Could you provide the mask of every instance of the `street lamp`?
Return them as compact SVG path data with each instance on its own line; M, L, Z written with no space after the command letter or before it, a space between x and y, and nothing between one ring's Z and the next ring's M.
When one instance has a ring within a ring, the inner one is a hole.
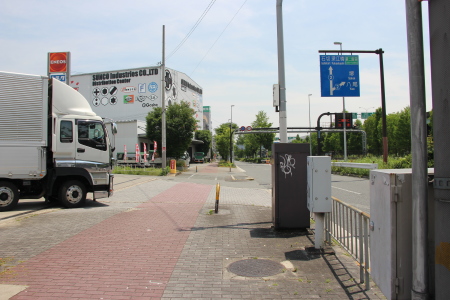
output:
M310 107L310 96L312 96L312 94L308 94L309 110L309 138L310 142L309 140L310 146L310 156L312 156L312 148L311 131L311 124Z
M230 128L230 160L231 164L233 162L232 155L232 149L233 145L232 140L232 109L234 106L235 105L231 105L231 111Z
M366 110L367 113L369 109L375 109L375 107L363 108L365 107L358 107L365 110Z
M363 107L358 107L365 110L366 112L366 119L368 117L367 113L369 109L377 109L374 107L365 108ZM362 117L361 115L361 119L364 119Z
M343 97L343 110L344 128L344 161L347 161L347 148L346 133L346 129L347 123L345 109L345 97ZM342 42L334 42L334 45L338 45L340 46L341 54L342 56Z

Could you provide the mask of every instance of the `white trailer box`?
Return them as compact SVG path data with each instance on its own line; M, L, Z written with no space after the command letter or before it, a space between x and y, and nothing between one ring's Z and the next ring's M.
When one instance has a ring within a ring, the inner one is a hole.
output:
M47 105L48 91L48 78L43 76L29 75L0 72L0 161L0 177L30 179L45 175L46 169L45 148L47 145L47 121L48 109Z

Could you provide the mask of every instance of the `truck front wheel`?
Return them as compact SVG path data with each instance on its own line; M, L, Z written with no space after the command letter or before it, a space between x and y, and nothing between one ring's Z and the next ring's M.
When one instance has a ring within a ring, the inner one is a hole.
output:
M80 181L76 180L69 180L62 185L60 189L59 195L59 199L62 205L68 208L76 208L80 207L84 205L86 200L86 189L84 185Z
M17 205L19 198L19 192L17 188L13 183L5 181L1 181L3 182L0 182L0 211L7 211L12 209Z

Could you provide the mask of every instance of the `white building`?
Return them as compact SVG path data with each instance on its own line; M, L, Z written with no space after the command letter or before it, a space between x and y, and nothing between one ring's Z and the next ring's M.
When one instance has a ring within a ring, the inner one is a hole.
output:
M116 121L125 120L140 120L144 121L148 113L155 107L161 107L162 91L162 86L161 66L156 67L151 67L72 75L70 85L77 90L89 101L94 112L100 116L109 118ZM165 68L165 92L166 106L183 101L188 102L195 112L194 116L197 121L198 130L203 128L203 90L198 84L185 74L171 69Z
M129 153L135 152L135 144L139 144L142 153L144 142L148 151L153 148L153 141L149 141L145 136L146 116L155 107L162 107L162 89L165 88L165 102L166 106L183 101L187 102L194 110L194 117L197 121L197 129L203 129L203 89L187 75L172 69L165 68L165 87L162 86L163 82L160 66L130 69L71 75L70 86L79 91L89 102L94 112L104 118L108 118L117 122L118 128L118 134L116 138L116 153L123 152L125 144ZM193 141L192 147L199 141ZM191 155L194 150L190 149Z

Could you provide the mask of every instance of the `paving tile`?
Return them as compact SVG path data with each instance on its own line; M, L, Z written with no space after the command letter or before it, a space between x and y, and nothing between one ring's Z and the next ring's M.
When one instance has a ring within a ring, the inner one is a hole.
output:
M219 214L208 214L215 204L215 185L210 185L153 179L143 180L117 191L114 197L98 203L90 202L86 208L71 210L62 209L19 220L19 224L0 225L0 257L14 257L14 267L0 274L0 283L22 284L30 287L10 299L193 299L385 299L376 287L367 292L356 276L360 272L355 262L343 255L308 255L305 248L314 244L312 231L277 232L272 229L271 195L265 189L221 187ZM261 278L240 277L228 271L227 267L233 262L249 258L271 260L279 263L289 259L297 271L285 270L278 275ZM205 167L205 172L221 174L217 167Z

